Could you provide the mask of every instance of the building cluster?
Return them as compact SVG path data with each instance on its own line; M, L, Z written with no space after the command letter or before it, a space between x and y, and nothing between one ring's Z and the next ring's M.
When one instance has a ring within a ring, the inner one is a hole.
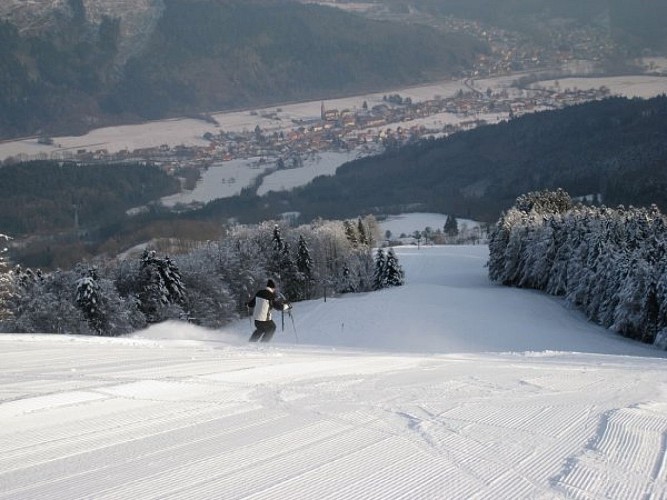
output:
M29 158L15 158L20 161L31 159L50 159L69 160L91 163L137 162L148 161L159 164L169 173L174 173L183 168L205 168L214 162L253 158L263 159L260 165L272 160L282 168L294 168L302 165L301 158L314 153L356 150L374 152L383 147L399 147L426 137L440 137L486 124L486 117L511 118L537 110L556 109L606 97L611 93L607 88L581 90L555 87L551 89L535 89L523 92L519 96L510 94L507 90L476 90L469 81L468 91L460 90L455 96L416 101L396 94L385 97L382 103L369 107L365 103L358 109L328 109L322 103L320 117L309 120L294 120L291 129L263 130L257 125L253 131L231 131L207 132L203 137L209 144L205 146L171 146L164 144L156 147L110 152L104 149L55 151L50 156L45 153ZM441 120L434 119L443 113L450 116Z

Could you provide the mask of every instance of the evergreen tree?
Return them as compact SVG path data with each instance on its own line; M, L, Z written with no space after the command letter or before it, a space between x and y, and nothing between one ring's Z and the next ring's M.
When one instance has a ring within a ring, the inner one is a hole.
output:
M404 272L398 261L393 249L391 247L387 253L385 265L385 271L386 279L385 277L386 286L390 287L397 286L402 286L404 283Z
M457 219L453 215L448 215L445 223L443 229L444 233L448 236L452 238L458 236L459 232Z
M289 244L285 241L279 258L279 262L281 286L281 293L289 300L297 300L301 298L301 282L296 264L292 258Z
M19 292L13 300L13 317L2 326L7 331L22 333L53 333L76 334L94 334L82 311L76 306L72 292L75 288L78 277L76 273L69 271L58 271L46 275L42 275L37 279L26 278L22 280Z
M282 275L281 262L284 257L283 254L285 245L285 241L283 239L279 225L275 224L273 228L271 243L272 251L270 255L267 255L268 261L268 274L273 275L278 277L279 281L282 281Z
M348 240L353 247L358 246L359 242L358 232L349 220L344 220L343 222L345 234Z
M359 243L367 246L371 244L371 239L365 226L361 218L359 218L358 221L357 226L359 237Z
M184 256L178 261L183 283L187 291L187 296L184 307L189 321L208 328L218 328L238 317L238 310L236 298L230 291L232 285L226 281L221 273L222 269L230 269L222 263L223 253L214 256L207 251L196 251ZM234 268L234 274L239 275L238 266ZM247 294L242 296L244 300L248 299Z
M182 281L182 277L180 271L174 262L167 256L165 256L160 263L160 270L168 295L168 302L176 304L182 304L186 298L186 290Z
M138 297L141 309L149 323L161 321L167 319L175 319L182 318L183 312L181 306L185 299L185 288L182 282L180 272L173 262L167 256L163 259L158 258L155 251L145 250L141 258L138 282Z
M103 275L101 270L96 268L86 270L76 282L76 294L75 303L82 312L93 334L108 336L116 336L129 333L145 326L147 321L139 309L138 304L134 297L122 297L113 280Z
M308 280L312 279L313 265L308 246L306 241L303 235L299 235L298 243L297 258L297 268Z
M313 264L308 246L306 240L301 233L298 240L297 257L296 263L299 274L299 280L301 283L301 289L300 298L309 299L311 295L311 291L313 280Z
M273 237L272 241L274 253L278 255L283 251L284 242L281 233L280 227L275 223L273 231Z
M101 305L102 299L98 279L97 270L90 267L76 283L76 303L89 323L91 328L96 334L101 335L107 330L106 319L102 312Z
M5 256L7 249L4 244L11 239L4 234L0 234L0 323L10 318L11 317L10 300L14 294L15 283L11 272L9 263Z
M532 192L517 197L514 206L517 210L521 211L527 214L532 211L539 213L563 213L568 211L573 208L573 203L571 197L565 190L559 188L554 191L547 190Z
M373 278L373 290L379 290L386 287L387 283L386 266L387 258L383 249L379 247L376 254L375 265L375 270Z

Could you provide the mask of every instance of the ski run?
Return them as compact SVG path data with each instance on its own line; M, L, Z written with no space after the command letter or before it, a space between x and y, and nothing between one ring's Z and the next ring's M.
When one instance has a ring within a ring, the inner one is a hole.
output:
M247 317L218 332L182 323L161 323L127 338L0 334L0 499L504 499L667 499L667 353L620 337L589 322L558 299L528 290L506 288L489 282L485 265L489 254L486 246L405 247L395 249L406 274L406 285L371 293L294 304L293 323L287 316L270 344L247 344L252 328Z

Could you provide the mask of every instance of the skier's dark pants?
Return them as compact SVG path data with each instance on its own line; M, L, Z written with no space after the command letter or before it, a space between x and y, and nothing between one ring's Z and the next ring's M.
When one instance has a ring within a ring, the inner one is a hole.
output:
M264 342L268 342L271 340L276 329L276 325L273 320L265 321L261 321L255 320L255 326L256 328L248 341L255 342L259 341Z

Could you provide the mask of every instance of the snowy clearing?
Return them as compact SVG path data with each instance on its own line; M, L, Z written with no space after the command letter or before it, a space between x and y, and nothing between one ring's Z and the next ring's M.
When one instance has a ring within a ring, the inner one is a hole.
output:
M434 231L438 229L443 230L445 224L447 220L448 216L444 214L434 213L415 212L396 215L391 215L379 222L382 232L390 231L393 237L398 237L402 234L411 235L416 231L422 231L429 226ZM479 222L467 219L457 219L457 222L459 230L469 229L479 226Z
M377 292L295 304L293 326L288 317L271 345L249 345L250 323L244 319L219 332L179 323L159 324L130 338L93 338L47 335L0 335L0 499L147 498L298 499L667 498L667 361L664 352L626 340L589 323L556 299L527 290L509 289L489 283L486 274L487 247L398 247L396 252L408 276L406 286Z

